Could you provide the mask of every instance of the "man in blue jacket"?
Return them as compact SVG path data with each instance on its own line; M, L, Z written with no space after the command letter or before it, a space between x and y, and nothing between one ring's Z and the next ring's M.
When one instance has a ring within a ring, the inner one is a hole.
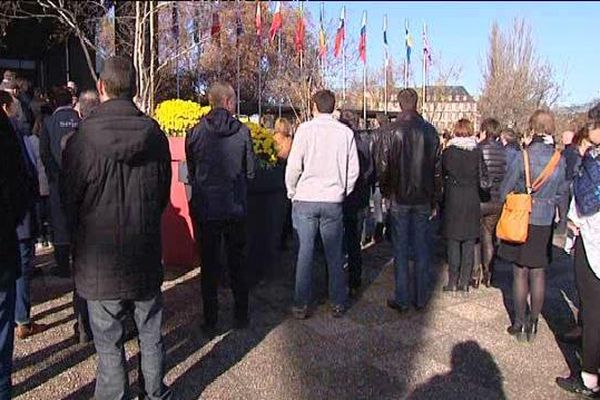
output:
M231 274L231 285L235 302L234 317L236 329L248 326L248 302L249 288L247 272L245 266L247 201L247 181L255 176L255 161L249 129L232 115L236 106L235 92L230 84L216 83L209 90L209 102L213 110L198 123L186 137L186 155L190 181L192 188L191 211L196 227L202 262L201 281L204 315L203 332L210 337L216 334L218 315L218 299L217 292L220 273L219 253L224 239L228 257L228 268Z

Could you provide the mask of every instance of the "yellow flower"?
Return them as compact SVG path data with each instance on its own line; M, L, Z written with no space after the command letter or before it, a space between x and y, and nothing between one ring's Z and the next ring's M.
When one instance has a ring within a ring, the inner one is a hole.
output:
M185 136L187 132L197 124L201 118L210 112L210 106L201 107L200 105L192 101L188 101L179 99L173 99L161 102L156 108L154 116L163 131L170 136L180 137Z

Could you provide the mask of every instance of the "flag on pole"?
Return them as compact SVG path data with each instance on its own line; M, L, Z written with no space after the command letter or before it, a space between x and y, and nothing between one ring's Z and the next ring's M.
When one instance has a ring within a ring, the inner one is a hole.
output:
M408 21L406 21L405 24L405 37L406 53L407 67L411 66L410 65L411 59L411 54L413 43L413 41L409 31L408 25Z
M238 42L240 37L244 34L244 30L241 12L239 5L238 8L236 12L236 35Z
M212 16L211 35L212 39L218 43L216 44L220 44L220 36L221 28L219 15L218 8L217 10L213 12Z
M283 25L283 18L281 10L281 2L277 0L275 12L273 15L273 20L269 31L270 37L270 38L271 43L274 39L276 35L281 29Z
M383 32L384 53L385 61L385 66L388 67L389 65L388 45L387 34L387 15L384 15Z
M179 38L179 19L178 4L177 2L173 2L172 9L172 34L176 42L178 42Z
M366 65L366 11L363 11L362 25L360 33L359 46L359 56L364 65L365 63Z
M257 42L260 46L262 43L262 23L261 8L261 4L260 0L256 0L256 10L255 23L257 39Z
M298 55L304 51L305 39L305 33L306 27L303 12L303 8L301 7L298 14L298 18L296 23L295 36L295 48Z
M325 59L327 51L326 43L326 39L323 21L324 7L323 2L321 2L320 17L319 43L319 57L323 60Z
M424 62L425 62L427 66L431 65L432 59L431 53L427 37L426 29L426 25L424 23L423 30L423 42Z
M341 12L339 24L336 34L335 38L334 55L337 59L341 53L342 47L344 46L345 36L345 6L343 6Z

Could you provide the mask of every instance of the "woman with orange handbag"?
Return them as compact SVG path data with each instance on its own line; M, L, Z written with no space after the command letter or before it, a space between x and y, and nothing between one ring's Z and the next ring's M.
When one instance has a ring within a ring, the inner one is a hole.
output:
M530 141L523 156L515 157L510 164L500 190L501 198L503 202L511 192L529 193L531 197L531 212L529 216L527 237L522 243L513 243L503 240L499 248L498 256L513 264L513 299L515 312L513 324L506 330L520 341L533 341L538 331L538 317L542 309L545 293L545 267L549 265L552 240L552 231L557 201L562 193L568 189L565 173L566 166L563 157L556 155L550 140L555 129L554 115L548 111L538 110L529 119ZM531 302L529 309L529 318L527 318L527 298L530 294ZM528 160L527 165L523 160Z

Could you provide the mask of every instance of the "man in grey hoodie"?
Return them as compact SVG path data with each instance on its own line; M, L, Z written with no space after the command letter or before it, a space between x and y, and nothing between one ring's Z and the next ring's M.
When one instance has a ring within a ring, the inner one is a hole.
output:
M292 211L294 228L298 234L299 246L296 274L296 283L293 312L296 318L303 319L308 316L308 306L311 300L311 280L314 246L316 235L321 233L329 274L330 299L334 317L340 317L344 314L347 297L347 288L343 267L343 213L342 204L347 195L351 193L359 174L359 162L353 131L332 117L335 106L335 96L331 91L323 90L313 94L313 119L300 125L297 131L288 160L285 177L288 195L293 203Z

